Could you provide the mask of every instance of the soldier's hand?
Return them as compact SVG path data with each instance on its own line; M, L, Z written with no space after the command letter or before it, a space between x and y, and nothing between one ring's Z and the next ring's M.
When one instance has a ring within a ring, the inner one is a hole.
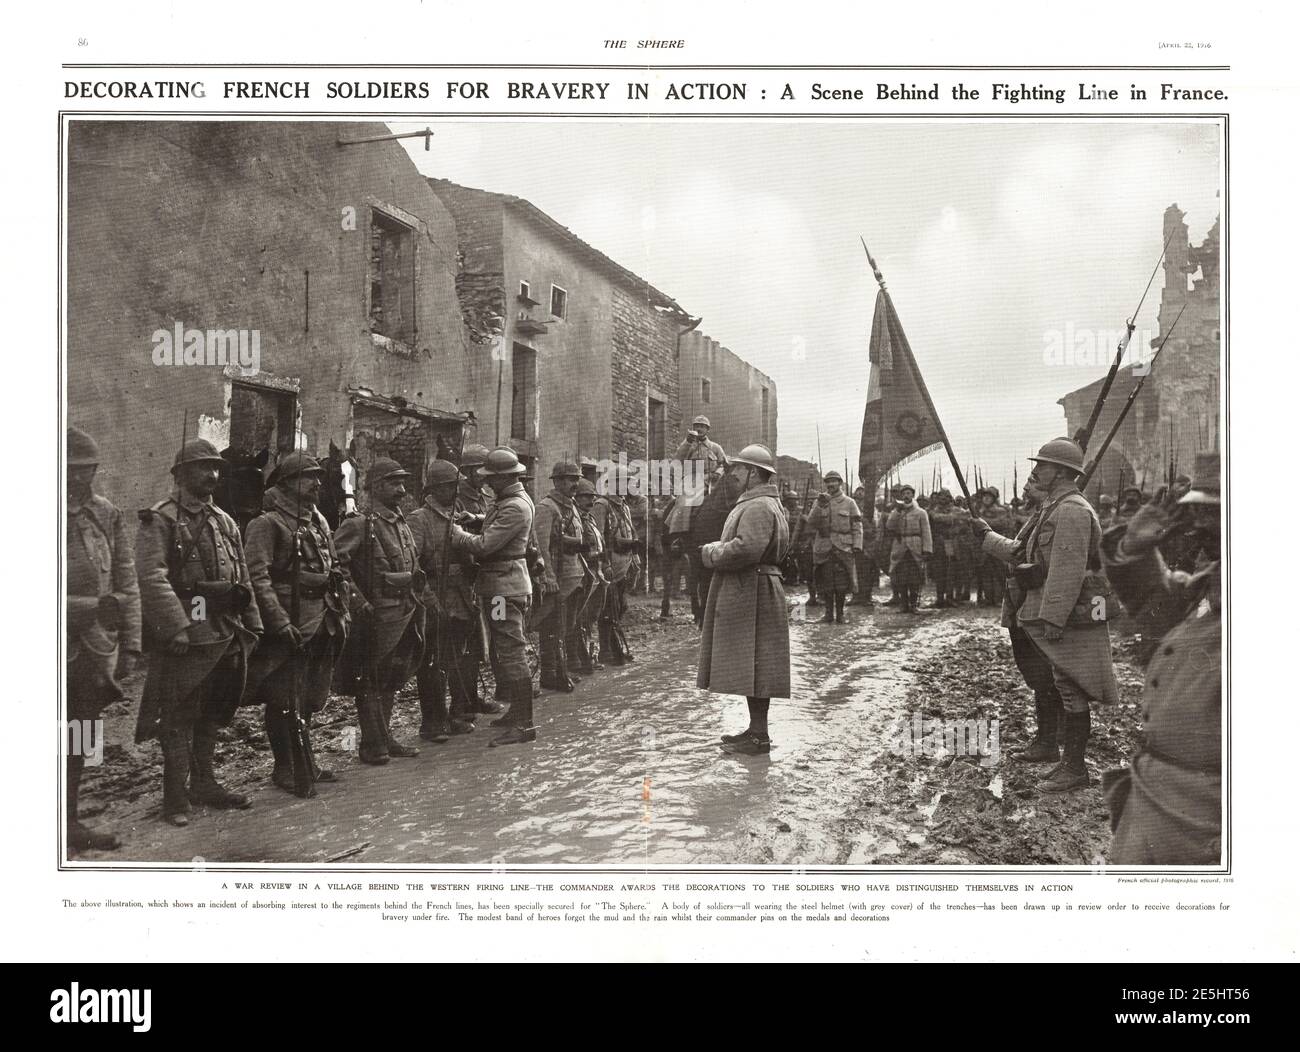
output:
M1044 638L1048 641L1055 642L1062 640L1064 628L1050 623L1046 623L1044 629Z
M830 498L828 494L824 492L818 494L816 499L818 504L822 506L828 506Z
M992 531L990 526L983 518L977 517L972 517L971 522L972 529L981 540L984 535Z
M297 627L290 622L278 630L276 634L278 638L288 642L296 649L302 645L303 638L301 633Z
M559 589L558 582L551 579L543 579L541 586L542 595L549 595L558 593Z
M1178 494L1168 493L1163 486L1153 499L1137 511L1127 525L1122 544L1125 554L1135 555L1149 550L1161 541L1173 527L1179 514Z
M178 656L186 654L189 648L188 633L188 629L185 629L166 644L166 651L171 654Z

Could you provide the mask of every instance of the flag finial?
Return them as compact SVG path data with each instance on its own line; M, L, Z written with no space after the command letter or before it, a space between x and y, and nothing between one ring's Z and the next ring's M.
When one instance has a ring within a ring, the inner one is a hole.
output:
M886 289L886 283L876 262L871 256L865 242L865 238L860 235L861 240L874 276L879 285L882 290Z

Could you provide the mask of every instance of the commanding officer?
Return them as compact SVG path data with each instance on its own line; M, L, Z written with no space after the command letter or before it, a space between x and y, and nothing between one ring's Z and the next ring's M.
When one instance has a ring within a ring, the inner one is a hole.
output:
M626 595L630 584L640 566L639 556L640 544L636 536L630 510L622 493L627 481L622 471L614 472L614 487L597 497L593 506L593 517L602 535L606 559L606 574L609 579L606 600L599 619L600 660L605 664L622 665L633 658L622 627L622 620L626 613Z
M774 485L776 465L770 450L754 443L743 449L729 467L743 491L725 521L721 540L704 545L700 554L705 566L713 571L701 638L697 686L713 692L745 695L751 720L746 731L722 739L728 751L753 755L771 752L767 715L771 697L790 697L789 625L780 567L789 541L787 522Z
M581 552L583 533L582 521L573 500L581 475L579 467L568 460L554 464L551 474L552 488L536 505L534 528L537 543L545 563L540 585L541 600L535 618L540 638L540 685L545 688L569 692L573 690L575 681L572 676L566 651L571 626L575 623L583 597L582 587L584 574Z
M1222 707L1219 453L1198 453L1191 489L1179 498L1180 486L1159 495L1134 514L1130 522L1107 533L1102 543L1107 573L1129 614L1146 617L1142 629L1162 637L1147 667L1143 696L1144 738L1128 769L1107 773L1104 781L1114 837L1108 857L1115 863L1141 865L1201 865L1221 862L1221 721ZM1185 527L1195 530L1198 546L1211 560L1193 575L1168 569L1157 547L1163 537Z
M814 535L813 549L819 592L826 604L824 623L843 623L845 597L857 590L856 555L863 549L863 532L861 511L855 501L843 492L843 479L837 471L831 471L824 478L827 490L818 496L810 515L809 526Z
M608 579L604 571L605 555L603 537L594 515L595 485L585 477L579 481L574 500L583 526L582 545L580 557L584 570L584 584L581 591L582 601L578 608L578 614L570 634L569 652L578 654L580 668L585 671L597 671L604 667L593 651L592 630L604 606L608 588ZM665 583L665 598L668 587Z
M140 599L133 554L121 512L109 501L93 492L92 484L99 462L99 450L93 438L76 427L68 427L66 441L67 469L66 497L67 608L66 613L67 645L67 720L80 728L80 742L68 741L66 762L68 847L72 850L112 850L119 846L118 836L82 825L78 818L79 785L84 767L89 728L96 726L104 706L124 698L117 675L130 675L141 656L141 626ZM102 737L97 729L93 734L102 750Z
M423 657L425 620L421 599L424 589L415 540L400 507L409 473L396 460L380 457L371 466L365 483L370 492L370 507L366 515L348 518L341 524L336 539L337 548L348 567L353 586L353 614L358 621L341 664L340 693L351 693L356 700L360 733L359 759L368 764L385 765L391 757L417 757L418 749L398 743L391 734L391 721L396 692L415 674Z
M1069 438L1057 438L1044 445L1035 458L1028 486L1039 508L1015 540L992 531L983 519L974 519L973 526L982 539L982 551L1016 568L1002 607L1002 624L1009 629L1017 665L1034 693L1039 728L1032 746L1012 758L1039 763L1055 759L1059 724L1065 757L1038 785L1045 792L1062 792L1089 785L1085 761L1086 744L1090 733L1090 700L1113 705L1118 699L1107 626L1109 589L1101 570L1101 532L1095 513L1076 486L1083 467L1083 450Z
M214 754L219 728L232 720L244 689L249 656L263 627L252 595L242 542L234 520L212 502L223 460L205 439L185 441L171 469L177 484L173 495L140 512L135 551L144 631L150 642L150 665L137 722L136 739L160 738L164 761L163 816L174 825L187 825L192 802L225 809L250 807L248 797L224 789L215 779Z
M526 657L525 626L533 592L526 557L533 526L534 508L519 479L525 470L511 449L501 448L489 452L481 473L496 498L482 522L481 533L471 534L453 522L452 547L473 556L479 565L474 590L492 636L499 696L509 701L510 709L500 722L508 729L489 743L494 746L535 741L532 683Z
M425 655L417 676L422 717L420 737L431 741L445 741L448 735L470 733L474 728L476 687L482 656L481 634L472 584L471 559L451 547L451 525L455 512L458 477L455 466L444 460L436 460L430 467L424 502L409 518L425 579L424 606L433 613Z
M336 664L345 647L350 619L346 582L327 521L317 507L324 471L316 460L303 452L291 452L277 465L263 500L263 513L248 524L246 550L250 581L266 632L250 663L248 697L265 705L265 726L274 757L272 783L301 797L315 796L314 783L335 781L334 773L315 764L309 734L311 715L325 709Z
M918 593L923 582L925 561L933 553L933 543L928 513L915 503L915 489L908 484L897 490L897 501L886 522L886 532L892 539L890 554L890 576L899 596L899 604L905 612L916 612L918 608Z

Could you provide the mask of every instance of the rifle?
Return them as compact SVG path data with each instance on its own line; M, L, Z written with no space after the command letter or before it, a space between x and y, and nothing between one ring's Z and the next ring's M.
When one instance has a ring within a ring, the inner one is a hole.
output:
M307 723L302 708L302 668L296 652L304 643L295 648L290 641L290 648L295 651L290 658L294 663L292 674L292 722L289 748L292 773L294 795L303 798L314 797L316 772L312 760ZM296 630L300 614L300 585L299 574L301 554L301 492L298 493L292 533L290 614L290 621Z
M1082 493L1099 466L1106 452L1134 403L1146 380L1151 374L1157 359L1173 333L1185 309L1185 303L1153 356L1146 370L1128 396L1111 428L1107 434L1097 454L1078 481L1078 488Z
M1141 309L1153 281L1177 228L1170 231L1138 305L1133 314L1126 322L1126 332L1117 347L1117 351L1086 425L1075 433L1074 439L1085 452L1128 345L1135 330L1136 318Z

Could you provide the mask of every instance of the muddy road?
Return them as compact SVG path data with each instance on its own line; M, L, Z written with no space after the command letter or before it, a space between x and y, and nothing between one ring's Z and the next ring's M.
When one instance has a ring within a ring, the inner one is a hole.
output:
M1044 768L1020 768L1005 755L1024 741L1031 697L1019 679L994 610L969 606L908 616L882 607L849 609L850 625L821 625L818 607L791 623L793 700L772 703L770 757L735 757L719 750L718 735L746 725L745 700L700 692L694 686L697 632L680 603L669 622L659 622L655 596L633 602L629 633L637 661L588 676L571 695L545 692L535 705L540 739L533 745L488 749L489 727L440 745L421 742L421 756L371 768L355 759L351 700L333 698L314 733L321 761L341 776L311 800L299 800L269 784L270 758L257 709L242 709L218 750L221 777L230 787L252 795L253 808L238 813L197 808L187 829L173 828L160 820L161 765L156 744L131 745L132 701L107 714L105 763L85 772L83 815L123 837L120 850L81 856L114 861L524 865L532 864L731 865L1097 864L1109 839L1107 816L1098 788L1045 798L1032 787ZM1089 759L1094 784L1103 770L1121 764L1134 747L1141 679L1118 635L1116 657L1124 704L1096 715ZM935 719L997 726L978 749L929 755L913 729ZM419 705L409 692L399 700L398 739L415 744Z

